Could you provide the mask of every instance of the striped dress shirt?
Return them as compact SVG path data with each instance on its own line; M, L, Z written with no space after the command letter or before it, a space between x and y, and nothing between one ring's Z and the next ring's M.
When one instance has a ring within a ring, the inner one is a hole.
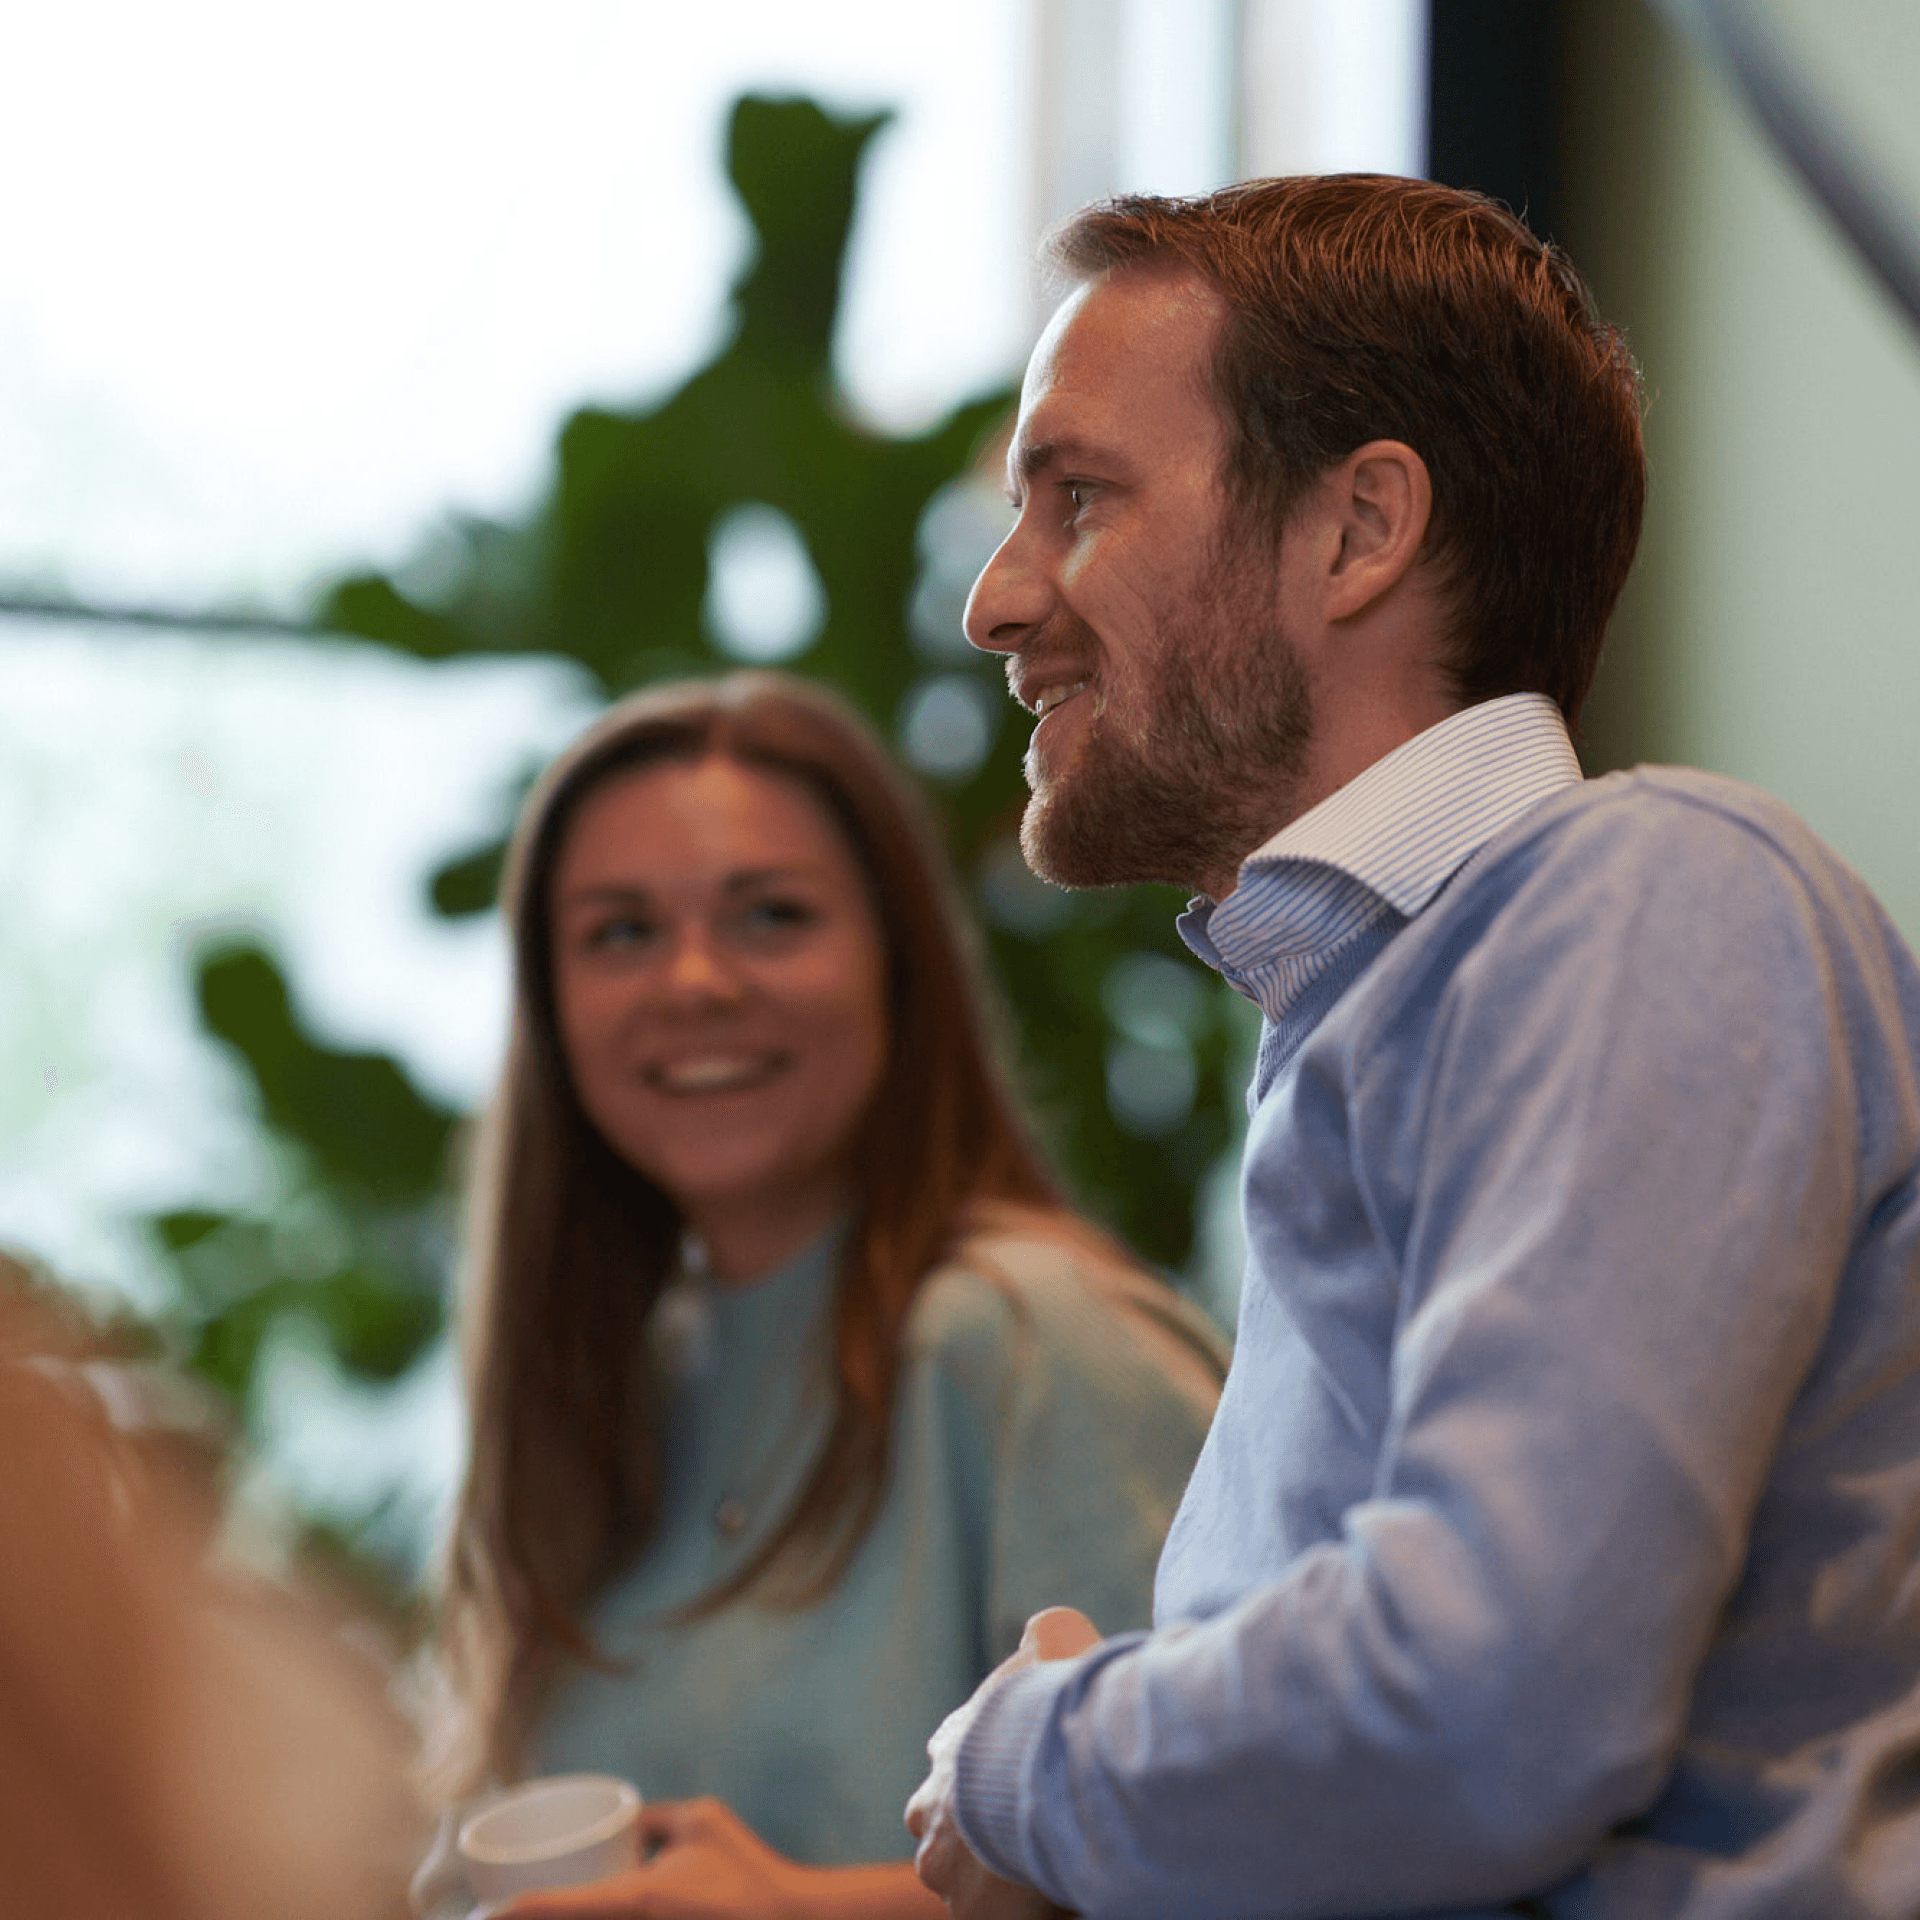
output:
M1582 779L1579 763L1557 706L1543 694L1521 693L1471 706L1413 737L1276 834L1243 862L1236 890L1219 904L1196 898L1178 923L1181 936L1198 956L1262 1009L1266 1023L1248 1104L1255 1103L1322 1013L1395 934L1426 907L1473 854L1538 801Z
M1857 877L1779 802L1716 774L1651 767L1584 781L1545 702L1507 699L1462 713L1420 735L1259 850L1226 900L1193 913L1189 932L1268 1016L1241 1188L1249 1255L1231 1372L1156 1577L1155 1630L1013 1673L982 1700L955 1758L955 1821L982 1862L1075 1911L1121 1920L1298 1920L1361 1913L1481 1920L1518 1911L1578 1920L1914 1920L1920 1898L1920 964Z

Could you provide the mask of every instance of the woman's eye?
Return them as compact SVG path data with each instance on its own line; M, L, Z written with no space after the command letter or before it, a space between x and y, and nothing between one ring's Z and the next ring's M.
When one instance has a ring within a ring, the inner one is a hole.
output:
M596 922L587 929L585 944L590 950L599 951L631 949L647 940L653 931L651 924L635 915L620 915Z
M791 898L770 898L754 902L745 908L742 915L743 923L751 930L761 932L784 932L813 924L818 916L810 903Z

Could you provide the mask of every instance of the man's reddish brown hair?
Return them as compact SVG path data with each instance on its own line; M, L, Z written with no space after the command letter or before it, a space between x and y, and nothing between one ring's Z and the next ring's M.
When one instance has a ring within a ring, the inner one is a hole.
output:
M1448 670L1466 704L1525 689L1547 693L1574 723L1591 683L1604 630L1635 553L1646 490L1639 376L1619 331L1598 317L1585 284L1566 257L1489 199L1429 183L1369 174L1255 180L1190 200L1127 196L1082 210L1053 239L1053 258L1077 279L1138 269L1192 274L1211 286L1229 309L1215 346L1210 386L1230 432L1227 480L1241 524L1278 538L1303 494L1327 468L1370 439L1399 439L1428 465L1435 502L1425 550L1448 599Z

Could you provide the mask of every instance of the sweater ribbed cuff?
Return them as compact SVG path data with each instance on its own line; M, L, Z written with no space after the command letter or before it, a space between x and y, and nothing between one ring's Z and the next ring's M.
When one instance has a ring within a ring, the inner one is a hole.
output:
M1038 1757L1059 1696L1080 1675L1081 1661L1043 1662L1009 1675L984 1701L957 1754L954 1816L962 1837L979 1859L998 1875L1036 1888L1058 1902L1064 1902L1064 1892L1047 1881L1042 1850L1033 1843L1034 1783Z

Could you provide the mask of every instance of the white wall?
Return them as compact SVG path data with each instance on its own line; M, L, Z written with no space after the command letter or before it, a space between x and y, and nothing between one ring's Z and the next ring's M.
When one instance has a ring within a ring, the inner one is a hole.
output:
M1348 170L1422 174L1426 155L1427 0L1288 0L1239 0L1239 64L1240 174L1249 177Z

